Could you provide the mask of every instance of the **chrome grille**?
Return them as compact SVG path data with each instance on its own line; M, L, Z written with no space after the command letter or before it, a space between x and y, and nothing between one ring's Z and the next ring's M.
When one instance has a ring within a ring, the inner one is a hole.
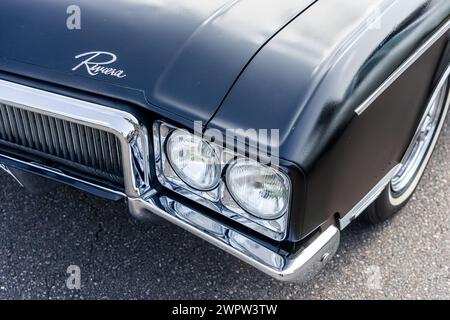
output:
M114 134L87 126L9 105L0 103L0 146L6 147L23 155L36 157L64 167L89 176L93 175L97 178L105 179L114 184L123 184L123 175L120 142Z

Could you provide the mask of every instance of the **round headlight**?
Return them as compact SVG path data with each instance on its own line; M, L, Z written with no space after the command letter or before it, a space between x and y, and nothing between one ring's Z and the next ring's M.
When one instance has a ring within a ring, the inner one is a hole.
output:
M229 192L240 207L249 213L259 218L271 220L278 218L286 212L288 205L290 193L290 183L287 177L273 168L261 164L255 161L240 159L231 164L227 171L226 180Z
M184 130L176 130L168 138L166 146L167 157L173 169L180 179L189 186L202 191L213 189L219 182L221 173L220 160L215 150L210 144L199 137L195 136Z

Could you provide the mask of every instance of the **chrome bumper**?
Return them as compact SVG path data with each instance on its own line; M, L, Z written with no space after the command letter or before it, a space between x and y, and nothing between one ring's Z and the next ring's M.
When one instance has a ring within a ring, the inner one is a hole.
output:
M231 229L203 214L179 203L165 196L159 197L153 189L145 197L134 199L129 199L129 208L132 215L141 220L151 219L155 215L168 221L184 229L249 264L277 280L287 282L305 282L311 279L331 259L338 249L340 238L340 231L334 226L330 226L299 252L293 255L283 255L259 243L240 232Z
M302 283L306 282L313 278L334 255L339 247L340 237L340 231L336 226L330 226L296 254L284 255L277 250L258 242L241 232L232 229L200 212L194 210L165 196L161 196L152 190L140 198L128 198L129 211L136 219L144 221L154 221L160 219L166 220L178 226L212 244L256 268L275 279L280 281ZM77 186L83 185L79 188L90 192L89 187L94 187L45 168L38 168L36 164L27 163L0 156L1 163L7 161L15 167L71 185ZM20 184L20 180L11 173L7 166L0 164L0 170L4 171L10 175ZM97 189L95 193L102 196ZM107 196L113 199L112 195Z

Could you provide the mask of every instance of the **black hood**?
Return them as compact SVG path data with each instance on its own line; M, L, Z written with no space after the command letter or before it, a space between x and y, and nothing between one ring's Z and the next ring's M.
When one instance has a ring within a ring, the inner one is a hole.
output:
M208 120L214 113L238 76L252 58L265 43L290 21L312 4L313 0L143 0L42 0L38 1L22 0L1 0L0 5L0 70L17 73L21 70L38 70L32 76L48 80L55 79L63 85L85 89L102 93L95 83L102 82L102 89L111 86L130 89L141 93L147 103L189 120ZM70 5L77 5L81 11L81 30L70 30L65 23L69 15L66 11ZM81 64L88 58L91 64ZM13 65L22 67L13 69Z

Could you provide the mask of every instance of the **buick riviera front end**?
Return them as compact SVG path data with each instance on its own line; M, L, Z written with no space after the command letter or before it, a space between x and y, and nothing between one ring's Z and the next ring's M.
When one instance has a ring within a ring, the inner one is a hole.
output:
M34 192L52 192L60 182L113 201L126 201L133 217L150 222L169 221L279 280L296 282L311 279L337 252L341 232L357 217L371 223L384 222L403 207L415 190L436 144L448 110L450 62L450 2L446 0L185 0L147 1L115 0L39 1L1 0L0 9L0 167L25 188Z

